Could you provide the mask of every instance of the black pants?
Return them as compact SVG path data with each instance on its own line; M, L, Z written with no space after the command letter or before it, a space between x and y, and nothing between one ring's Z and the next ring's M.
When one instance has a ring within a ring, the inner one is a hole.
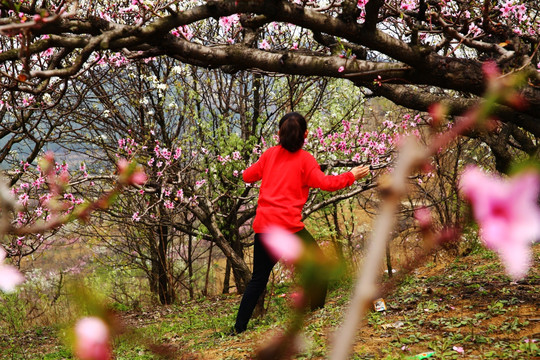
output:
M235 329L239 333L245 331L255 308L259 298L266 288L269 277L272 270L277 261L273 260L264 246L261 241L261 234L255 234L254 248L253 271L252 277L246 288L241 301L236 320ZM316 289L311 289L306 293L312 310L324 307L328 284L327 279L321 279ZM322 251L310 233L305 228L295 233L303 242L304 246L322 255Z

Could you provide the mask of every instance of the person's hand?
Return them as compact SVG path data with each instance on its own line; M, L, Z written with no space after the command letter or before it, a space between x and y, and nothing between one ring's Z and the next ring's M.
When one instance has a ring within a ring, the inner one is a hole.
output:
M369 173L369 166L367 165L363 165L365 166L358 166L351 169L351 171L353 174L355 178L355 180L358 180L368 175Z

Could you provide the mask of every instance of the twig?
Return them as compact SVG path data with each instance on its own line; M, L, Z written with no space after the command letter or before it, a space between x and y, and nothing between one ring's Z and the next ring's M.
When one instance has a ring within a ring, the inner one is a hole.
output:
M426 151L409 138L400 153L392 179L386 178L386 185L381 184L384 200L380 214L376 221L367 254L362 267L359 271L358 279L350 306L345 316L345 320L341 329L337 331L330 359L335 360L343 360L347 359L360 323L368 304L372 301L377 293L377 284L380 265L385 253L386 244L390 236L390 231L393 227L395 217L394 215L399 206L401 197L406 191L406 183L410 172L426 158Z

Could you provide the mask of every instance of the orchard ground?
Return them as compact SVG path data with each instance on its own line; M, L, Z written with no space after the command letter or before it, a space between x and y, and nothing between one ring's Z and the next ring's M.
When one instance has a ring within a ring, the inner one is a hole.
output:
M415 354L431 351L437 359L540 359L540 329L540 244L535 244L534 249L534 264L526 278L514 283L505 275L496 254L479 247L466 256L439 258L417 269L386 299L387 312L370 311L363 322L351 359L404 359ZM289 285L276 285L267 300L268 312L264 317L253 320L245 333L234 336L229 335L240 299L238 295L219 296L137 311L132 310L118 311L118 317L123 325L123 334L117 337L114 344L116 359L190 359L213 360L252 359L257 349L286 327L289 316L287 295L291 290ZM341 323L351 291L352 280L343 280L332 287L326 307L308 315L297 359L323 359L327 357L333 332ZM31 329L15 336L5 333L0 339L1 359L69 359L74 358L63 340L65 335L62 327L46 326Z

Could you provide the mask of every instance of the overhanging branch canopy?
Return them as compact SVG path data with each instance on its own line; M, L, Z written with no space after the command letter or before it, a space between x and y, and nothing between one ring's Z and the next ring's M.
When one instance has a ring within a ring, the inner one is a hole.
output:
M407 107L425 111L433 101L445 100L456 115L478 99L486 89L482 66L483 61L495 61L505 74L520 71L529 71L529 79L522 93L528 104L527 108L519 108L511 104L501 104L499 114L503 121L514 123L537 136L540 132L537 115L540 111L540 82L536 64L540 63L539 46L539 5L533 1L510 6L506 3L476 1L459 3L418 0L369 1L366 5L355 5L356 1L333 2L322 0L308 2L296 0L223 0L219 1L177 2L171 5L159 0L148 6L141 2L119 2L114 6L98 1L70 10L59 9L54 1L28 4L24 0L17 10L11 1L0 4L2 41L0 57L0 70L4 75L0 85L4 91L48 92L55 88L50 79L69 78L73 84L90 66L119 65L108 61L110 52L119 52L127 61L156 56L169 56L191 64L211 68L222 67L228 71L255 70L270 73L347 78L358 86L370 88L374 93ZM442 96L433 96L433 89Z

